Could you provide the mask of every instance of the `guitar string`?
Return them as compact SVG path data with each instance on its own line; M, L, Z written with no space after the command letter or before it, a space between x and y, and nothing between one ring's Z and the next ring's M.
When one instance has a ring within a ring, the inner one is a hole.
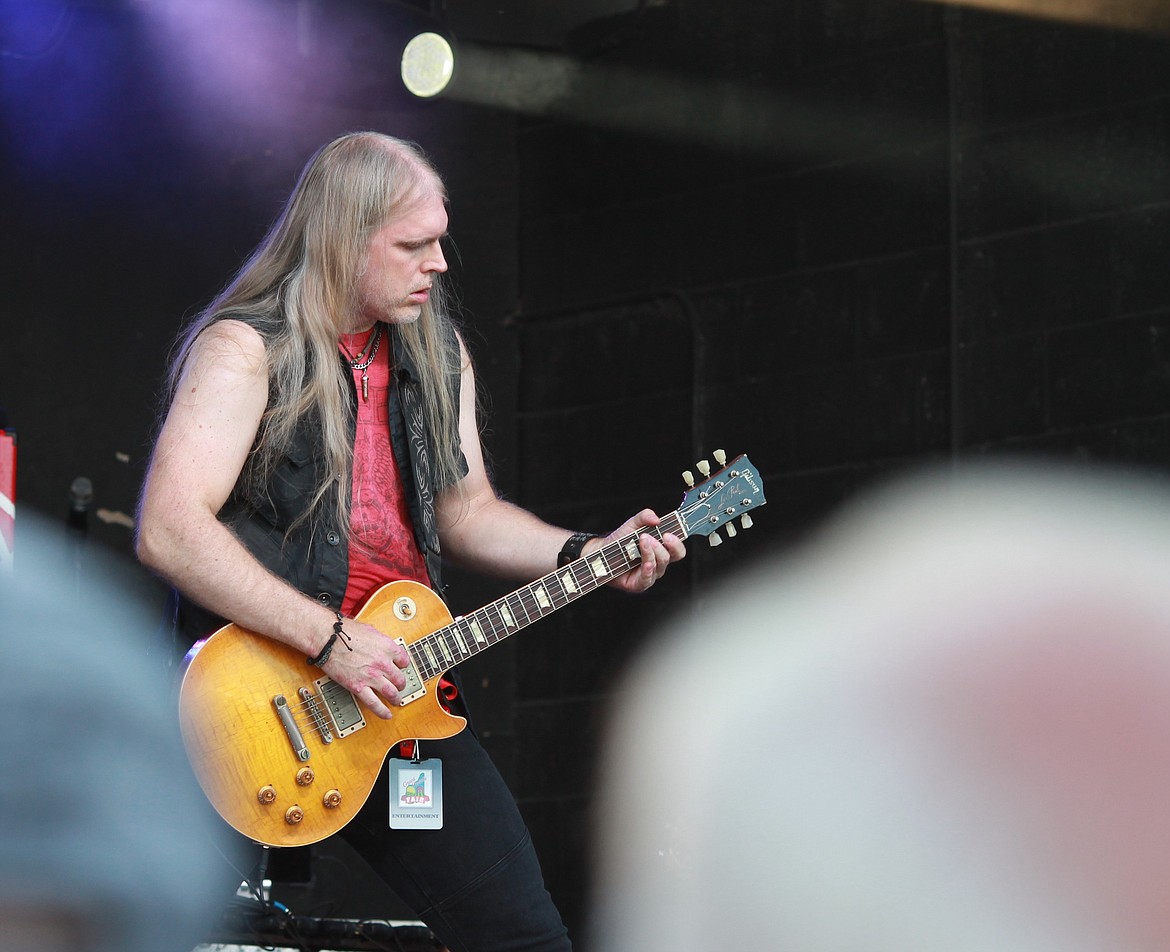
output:
M509 635L608 582L611 578L630 570L637 563L628 556L627 547L636 540L637 534L630 534L605 546L588 558L561 568L498 600L419 638L409 646L415 666L423 672L426 680L454 665L501 641ZM606 571L600 578L583 563L602 556L606 564ZM508 624L503 615L503 608L512 612L518 606L525 617L522 623ZM566 588L563 577L567 571L572 577L576 591ZM651 530L660 539L663 531L673 531L670 527L659 526ZM480 627L481 640L471 630L472 623ZM548 605L543 604L537 590L542 590ZM611 563L615 556L619 559L616 567ZM555 589L549 584L555 579L557 583Z
M604 546L595 552L555 571L472 613L471 617L477 624L486 623L494 640L485 635L486 644L482 644L473 636L469 642L458 629L460 622L467 622L467 615L421 637L408 646L413 666L422 676L424 683L524 627L632 569L637 562L628 556L628 546L637 541L638 533L631 533ZM328 720L328 706L318 692L290 707L298 727L304 734L323 737L326 731L333 733L333 726L318 723L318 712ZM710 500L700 500L665 517L660 525L648 530L660 540L663 533L676 530L664 524L677 521L679 529L685 529L686 522L680 516L711 507ZM500 612L501 603L511 612L510 602L518 602L525 616L525 622L510 628ZM599 557L607 569L600 577L586 567ZM567 590L562 579L566 571L572 576L576 591ZM545 608L536 592L542 588L549 603ZM436 660L449 663L447 668L424 656L428 651ZM556 579L558 591L549 593L549 583ZM498 622L490 616L493 607L500 618ZM434 651L436 644L443 644L445 651ZM615 555L619 560L616 566L610 562ZM457 639L455 646L450 643L449 636ZM586 568L583 578L578 572Z

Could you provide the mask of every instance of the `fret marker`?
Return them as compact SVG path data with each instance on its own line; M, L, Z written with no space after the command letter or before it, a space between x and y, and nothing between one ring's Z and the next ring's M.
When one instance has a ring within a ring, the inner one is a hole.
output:
M453 628L459 648L462 654L466 655L470 653L468 646L457 624Z
M440 648L442 656L446 664L449 666L455 662L446 643L445 639L440 636L438 639L438 644Z
M572 593L576 593L578 589L572 574L571 572L567 571L559 578L566 592Z
M435 655L429 642L423 643L423 648L428 658L430 664L433 669L437 671L441 668Z
M590 561L590 567L596 578L601 579L605 578L609 575L608 567L603 559L599 556Z
M635 541L633 540L627 542L625 551L628 559L632 562L638 562L641 558L640 552Z
M486 639L478 622L473 619L469 624L470 630L476 643L482 645L486 643Z
M506 626L513 629L518 628L514 618L506 604L500 607L500 614L504 621Z
M539 606L543 609L547 609L551 607L551 603L543 586L537 586L533 591L533 593Z

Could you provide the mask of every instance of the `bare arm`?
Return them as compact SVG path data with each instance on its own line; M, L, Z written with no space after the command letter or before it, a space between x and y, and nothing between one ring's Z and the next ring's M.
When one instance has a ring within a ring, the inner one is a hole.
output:
M192 599L241 626L287 644L308 656L316 656L331 633L335 614L264 568L217 518L246 461L267 402L268 382L264 343L257 332L241 322L221 321L202 333L196 343L159 436L144 485L140 509L137 548L140 560ZM335 650L326 667L327 673L360 697L377 715L389 716L389 710L376 693L393 703L404 682L398 667L406 665L405 653L373 628L350 620L345 623L354 651Z
M555 569L558 554L572 531L551 525L525 510L499 498L489 480L483 458L475 410L475 385L473 369L465 354L460 394L460 436L469 471L459 485L440 494L437 501L440 536L444 554L460 565L488 574L530 581ZM685 546L674 534L665 534L661 542L648 533L639 537L642 565L609 583L630 593L644 590L663 574L670 563L685 557ZM659 517L648 508L632 517L603 539L586 543L585 553L599 547L607 540L619 538L642 527L658 525Z

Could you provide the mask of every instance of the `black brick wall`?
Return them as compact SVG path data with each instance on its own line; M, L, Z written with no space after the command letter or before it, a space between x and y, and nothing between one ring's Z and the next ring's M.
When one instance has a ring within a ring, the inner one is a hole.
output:
M597 727L619 665L660 621L762 550L790 544L870 483L927 462L1010 451L1163 468L1170 420L1170 271L1170 44L1162 38L961 12L913 2L731 2L713 18L707 5L682 1L656 23L603 50L592 63L597 90L581 89L560 117L525 121L520 132L518 481L522 501L567 525L608 526L644 504L673 506L672 475L716 446L748 452L765 477L770 504L732 545L709 552L700 539L670 582L643 600L598 597L571 609L520 649L515 753L519 792L559 899L576 925L588 900L580 821L588 815ZM699 116L690 122L655 122L662 76L673 76ZM604 68L642 70L656 83L620 86L626 99L608 104L598 90L617 88ZM695 685L680 685L680 704L697 709L709 701L698 672ZM750 687L733 686L728 703L747 702ZM610 110L646 118L640 132Z

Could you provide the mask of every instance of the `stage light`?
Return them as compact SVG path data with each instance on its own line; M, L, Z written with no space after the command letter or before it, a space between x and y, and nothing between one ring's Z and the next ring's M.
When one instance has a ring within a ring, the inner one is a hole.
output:
M412 38L404 48L401 61L401 74L403 83L412 94L421 98L429 98L439 95L450 83L454 70L454 53L451 45L446 38L435 32L423 32Z

